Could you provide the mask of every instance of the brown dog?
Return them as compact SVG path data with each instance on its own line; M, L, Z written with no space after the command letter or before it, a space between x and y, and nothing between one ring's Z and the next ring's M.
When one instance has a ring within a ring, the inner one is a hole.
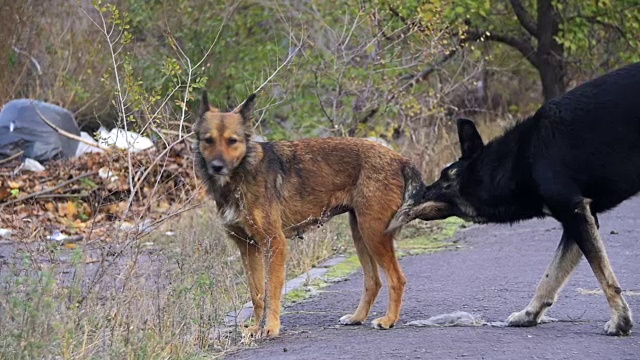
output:
M238 110L225 113L211 107L204 92L199 119L194 127L197 138L197 162L200 174L217 205L218 211L230 236L238 245L248 277L256 324L247 330L252 335L277 336L280 330L281 295L285 277L286 239L298 235L336 215L348 212L353 239L364 274L364 292L355 313L340 318L342 325L360 324L365 320L381 286L377 265L383 269L387 277L389 292L389 305L386 315L372 321L374 328L387 329L392 328L399 318L405 279L394 253L393 234L384 232L401 204L419 200L406 198L405 194L415 194L414 187L423 187L421 175L409 161L386 147L369 140L350 138L323 138L259 143L251 140L251 116L255 94L251 95Z

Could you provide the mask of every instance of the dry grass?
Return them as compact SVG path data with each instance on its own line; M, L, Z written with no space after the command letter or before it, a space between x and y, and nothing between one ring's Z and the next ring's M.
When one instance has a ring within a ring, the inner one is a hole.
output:
M166 224L164 229L128 245L86 245L72 250L44 245L2 245L0 304L0 357L6 359L62 358L67 359L108 358L195 358L220 354L239 345L240 324L225 326L225 318L229 312L237 310L249 299L245 279L235 246L226 239L216 215L211 212L213 205L208 203L202 207L185 214L179 220ZM288 275L299 274L323 259L343 249L350 237L343 234L344 222L337 219L302 239L290 242Z
M109 110L113 83L99 80L109 66L107 54L102 47L88 17L83 15L79 8L93 10L90 0L57 0L45 2L34 0L17 1L0 0L0 10L6 19L11 19L12 26L6 26L0 29L0 53L0 82L8 85L0 88L0 104L15 98L26 97L46 100L69 109L82 119L91 118ZM72 19L64 22L60 19Z
M17 250L13 261L2 268L3 283L0 319L0 332L7 335L2 337L2 358L45 358L56 355L66 359L87 358L180 358L214 350L223 349L236 342L233 331L229 337L221 329L226 312L244 303L246 290L243 282L238 281L241 272L234 258L236 249L230 248L215 224L215 218L204 213L186 217L178 224L171 242L158 238L152 246L146 238L129 245L103 245L96 247L81 247L72 251L33 248ZM49 251L49 259L43 259L43 251Z

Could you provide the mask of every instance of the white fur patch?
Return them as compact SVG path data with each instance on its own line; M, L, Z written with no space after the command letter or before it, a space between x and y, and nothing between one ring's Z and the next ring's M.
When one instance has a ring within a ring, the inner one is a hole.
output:
M241 213L239 209L236 204L229 204L220 211L222 222L226 225L230 225L235 224L241 222Z
M214 177L216 184L219 188L221 188L228 183L230 179L229 176L215 175L214 176Z

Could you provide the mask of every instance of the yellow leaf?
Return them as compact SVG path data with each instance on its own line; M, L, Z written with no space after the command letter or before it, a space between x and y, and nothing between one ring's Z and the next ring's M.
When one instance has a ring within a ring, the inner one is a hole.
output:
M156 211L161 212L165 212L170 208L170 204L166 201L160 201L156 207Z
M9 188L14 189L18 189L20 188L25 184L21 181L16 181L8 180L8 182Z
M59 215L65 217L69 219L72 219L77 213L77 209L75 203L71 201L67 201L67 202L63 204L59 204L58 211Z

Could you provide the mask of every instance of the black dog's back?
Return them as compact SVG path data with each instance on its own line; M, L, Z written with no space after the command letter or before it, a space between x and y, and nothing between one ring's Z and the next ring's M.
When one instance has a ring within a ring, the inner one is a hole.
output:
M640 190L640 63L627 66L581 85L557 99L552 100L539 109L531 120L535 129L529 142L531 164L534 178L540 187L550 186L564 194L558 196L582 196L593 200L592 209L596 213L610 209Z

